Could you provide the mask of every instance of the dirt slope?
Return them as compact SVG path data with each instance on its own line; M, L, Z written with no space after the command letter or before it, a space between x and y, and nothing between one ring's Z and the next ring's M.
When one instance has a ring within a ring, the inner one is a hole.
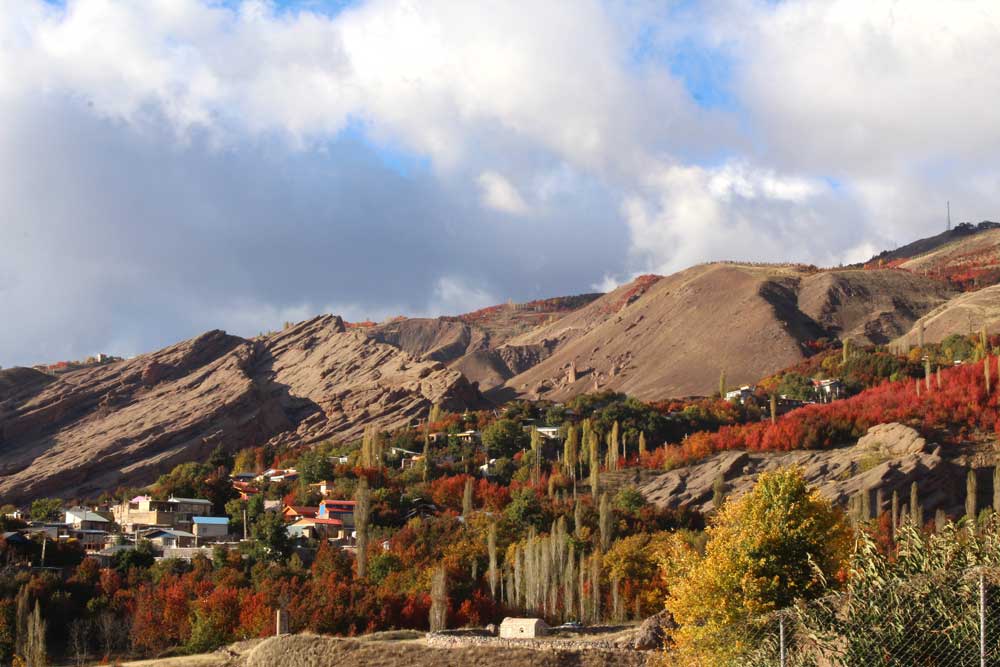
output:
M265 338L246 340L217 331L132 360L75 371L18 392L0 394L0 499L17 502L44 495L67 497L93 495L120 485L145 484L181 461L202 460L219 444L231 449L273 442L310 442L326 437L354 437L370 422L392 429L423 415L434 400L458 410L481 404L481 396L460 374L433 360L418 361L395 347L378 343L359 331L346 330L340 318L323 315Z
M963 293L940 305L917 320L907 332L897 339L897 343L905 346L918 345L921 335L920 330L923 326L923 339L929 343L937 343L949 335L956 333L963 334L977 332L984 326L990 334L1000 332L1000 285L995 285L973 292Z
M846 270L822 272L803 278L798 294L798 308L834 336L875 344L884 344L907 331L920 315L942 304L956 294L942 282L902 270Z
M954 293L934 280L897 270L873 270L819 271L811 267L710 264L692 268L667 277L645 276L555 321L510 340L510 345L543 344L552 349L549 356L488 394L492 397L541 396L560 401L585 391L609 388L650 400L688 394L708 394L717 388L720 371L725 370L729 387L751 382L801 360L807 352L806 342L823 337L848 337L860 341L883 343L909 328L920 315L943 302ZM575 382L569 378L575 363Z

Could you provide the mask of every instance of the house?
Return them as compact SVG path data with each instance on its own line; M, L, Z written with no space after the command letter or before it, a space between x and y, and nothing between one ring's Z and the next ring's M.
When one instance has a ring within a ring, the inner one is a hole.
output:
M725 394L725 399L728 401L736 401L742 404L746 402L753 395L755 387L751 386L743 386L735 390L729 391Z
M155 528L145 531L141 536L150 542L160 550L172 548L187 547L194 546L195 538L194 534L183 530L162 528Z
M479 467L480 472L485 476L490 476L494 473L495 465L497 460L496 458L492 458L487 460L488 461Z
M110 534L106 530L92 529L71 529L67 532L69 537L77 540L86 551L98 551L104 548L106 545Z
M404 470L416 467L420 465L424 458L423 455L415 455L411 456L403 457L400 462L400 468Z
M197 542L225 540L229 534L229 519L225 517L194 516L192 520L193 527L192 530Z
M302 518L316 518L319 508L315 507L299 506L285 505L282 511L282 514L286 522L292 522Z
M239 495L241 500L248 501L250 497L259 493L259 489L255 487L249 482L235 481L232 484L233 488Z
M343 522L337 519L306 518L302 518L288 526L287 530L290 536L294 538L303 537L313 539L343 539L347 536Z
M820 380L812 379L813 388L819 396L822 402L828 402L838 399L842 397L846 389L844 383L838 378Z
M165 501L151 499L150 496L138 496L114 507L112 511L115 519L124 532L131 534L149 527L162 527L186 530L191 528L193 516L204 516L211 513L212 503L204 499L181 498L173 497Z
M243 472L230 475L230 479L235 482L247 483L255 480L259 475L258 473L250 472Z
M539 426L535 428L542 437L548 440L556 440L560 439L560 428L556 426Z
M326 519L336 519L342 522L345 527L350 528L354 528L354 515L355 501L345 500L336 500L328 499L321 502L316 517Z
M76 530L100 530L106 532L111 525L111 521L106 517L98 513L82 507L75 507L65 511L64 520L66 524Z
M536 618L518 618L508 617L504 618L500 626L499 637L505 639L527 639L545 636L547 634L549 627L542 619Z
M255 480L262 481L267 481L278 482L286 480L292 480L297 479L298 475L297 470L293 468L283 469L274 469L273 468L265 471L256 477Z
M311 489L315 489L321 496L325 497L334 490L334 482L325 480L320 482L308 485Z
M471 444L480 442L481 438L481 432L477 430L469 430L456 434L456 438L461 442Z

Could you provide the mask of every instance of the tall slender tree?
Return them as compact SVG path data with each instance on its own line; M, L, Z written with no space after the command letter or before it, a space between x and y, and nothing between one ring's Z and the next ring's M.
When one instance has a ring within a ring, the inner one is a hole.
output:
M967 481L965 511L966 518L973 527L977 517L977 480L975 470L970 468L967 474Z
M439 565L434 571L432 575L431 588L431 601L429 625L431 632L441 632L447 628L448 590L447 573L443 565Z
M356 575L358 579L365 579L367 572L367 555L371 497L367 479L360 477L355 494L354 521L355 525L357 562Z
M497 552L497 527L494 521L489 528L487 545L489 562L488 577L492 599L497 600L497 588L499 576Z
M468 523L473 511L473 480L471 476L466 478L463 491L463 506L462 515Z
M612 538L612 521L611 510L607 492L603 492L600 498L599 507L599 521L600 543L601 550L606 552L610 546Z

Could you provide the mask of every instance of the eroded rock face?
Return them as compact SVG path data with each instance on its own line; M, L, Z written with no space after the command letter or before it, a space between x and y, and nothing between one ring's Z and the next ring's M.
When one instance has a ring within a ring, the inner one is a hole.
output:
M418 361L397 348L371 340L361 332L347 330L339 317L321 316L269 336L248 340L214 331L154 353L121 362L71 372L47 382L37 378L14 385L0 397L0 497L6 502L21 502L44 495L68 498L88 496L120 486L147 484L179 462L204 459L219 444L230 450L269 443L309 443L326 438L357 437L370 422L391 430L423 415L434 401L456 411L482 404L481 394L458 373L433 360Z
M918 482L920 501L928 517L940 507L950 514L962 513L966 466L943 457L941 447L932 447L913 429L901 424L887 424L874 427L855 445L820 451L808 450L779 453L733 451L718 454L698 463L666 472L638 487L647 499L660 506L675 508L685 506L703 512L713 511L714 481L722 477L727 495L738 496L750 490L760 473L790 466L798 466L810 484L816 487L823 496L844 505L850 497L863 492L869 492L871 508L875 508L878 488L882 490L883 510L888 509L893 491L897 491L904 502L908 502L911 482Z

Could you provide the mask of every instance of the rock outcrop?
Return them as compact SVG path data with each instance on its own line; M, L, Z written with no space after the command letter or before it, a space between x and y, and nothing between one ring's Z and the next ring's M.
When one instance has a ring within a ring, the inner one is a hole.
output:
M912 482L918 482L921 502L928 517L940 508L953 515L962 513L967 466L944 456L942 448L930 445L913 429L901 424L886 424L874 427L854 445L827 450L777 453L733 451L720 453L697 463L666 472L640 485L639 490L649 501L664 507L688 507L703 512L714 510L713 498L716 479L723 478L726 496L738 496L751 489L760 473L790 466L798 466L810 484L815 486L824 497L843 505L855 494L870 493L870 506L875 509L878 488L882 490L883 510L887 510L893 490L907 503ZM953 455L960 455L960 449L954 448Z
M424 415L434 401L455 411L484 404L480 394L461 374L434 360L418 360L397 348L373 340L362 332L346 329L339 317L321 316L269 336L248 340L214 331L154 353L44 379L34 376L0 387L0 495L5 502L18 502L45 495L69 498L93 495L123 485L146 484L181 461L204 460L218 444L230 450L269 443L307 444L326 438L356 438L370 422L386 429L398 428Z

